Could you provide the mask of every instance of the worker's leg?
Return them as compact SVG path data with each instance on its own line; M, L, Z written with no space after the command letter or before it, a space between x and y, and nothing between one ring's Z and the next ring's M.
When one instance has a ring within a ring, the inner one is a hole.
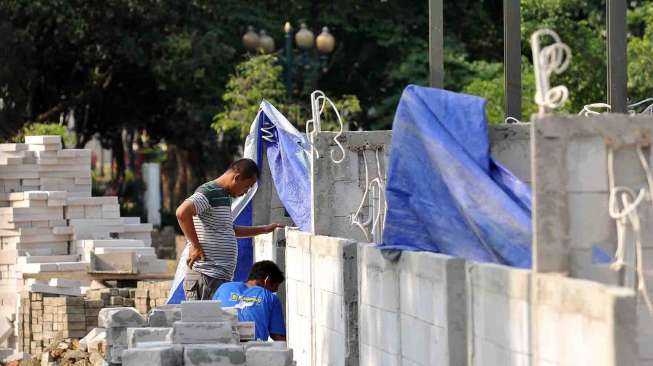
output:
M199 300L211 300L214 294L221 285L227 281L215 278L208 276L202 274L199 283Z
M214 294L219 287L219 286L228 281L215 278L190 270L189 269L184 279L184 289L186 297L186 300L211 300Z

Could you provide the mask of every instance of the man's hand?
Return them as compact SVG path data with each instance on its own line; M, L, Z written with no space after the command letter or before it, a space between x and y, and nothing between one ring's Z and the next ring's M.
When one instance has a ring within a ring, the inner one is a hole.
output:
M283 228L287 225L276 223L271 223L273 224L266 225L266 232L272 232L277 228Z
M191 244L188 257L187 259L187 263L188 267L192 270L193 265L196 261L200 260L202 261L206 260L205 254L204 253L200 245L195 245Z

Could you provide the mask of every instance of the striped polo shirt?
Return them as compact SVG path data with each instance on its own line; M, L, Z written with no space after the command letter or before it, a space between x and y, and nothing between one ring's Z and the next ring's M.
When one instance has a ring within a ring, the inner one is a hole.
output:
M201 246L206 258L206 261L195 261L192 270L214 278L231 281L236 266L237 256L237 244L231 210L231 197L226 190L211 181L202 185L187 199L193 203L196 214L193 218L195 229Z

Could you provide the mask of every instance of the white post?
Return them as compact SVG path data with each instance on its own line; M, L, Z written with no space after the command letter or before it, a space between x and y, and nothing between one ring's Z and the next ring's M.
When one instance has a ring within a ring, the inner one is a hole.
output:
M146 186L145 199L145 203L147 214L147 222L157 226L161 226L161 198L160 175L160 163L144 163L142 168L144 181Z

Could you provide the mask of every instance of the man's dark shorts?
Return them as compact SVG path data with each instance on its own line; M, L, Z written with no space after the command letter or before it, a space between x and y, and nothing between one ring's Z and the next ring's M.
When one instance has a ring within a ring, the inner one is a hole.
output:
M211 277L188 269L184 279L183 284L186 300L211 300L217 289L224 283L228 281Z

